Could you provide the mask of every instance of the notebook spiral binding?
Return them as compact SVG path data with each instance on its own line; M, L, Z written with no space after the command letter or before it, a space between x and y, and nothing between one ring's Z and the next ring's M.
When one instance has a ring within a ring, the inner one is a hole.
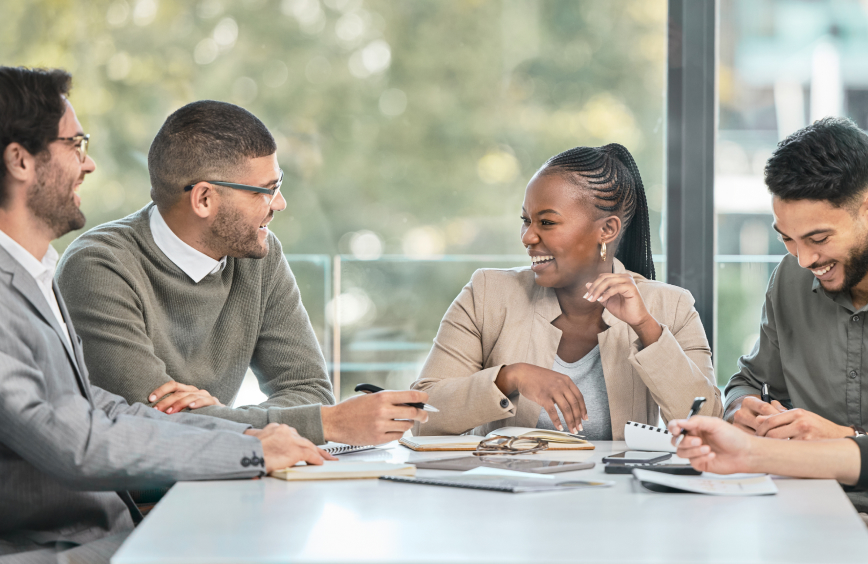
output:
M358 452L375 448L375 445L354 446L352 445L328 445L330 446L319 447L323 450L333 455L337 455Z

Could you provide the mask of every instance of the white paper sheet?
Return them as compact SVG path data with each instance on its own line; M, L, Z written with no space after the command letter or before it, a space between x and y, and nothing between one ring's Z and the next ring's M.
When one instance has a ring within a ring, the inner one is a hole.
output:
M777 487L768 475L735 478L699 476L686 476L669 474L639 469L633 469L633 476L640 481L669 487L688 492L722 496L738 496L771 495L778 493Z

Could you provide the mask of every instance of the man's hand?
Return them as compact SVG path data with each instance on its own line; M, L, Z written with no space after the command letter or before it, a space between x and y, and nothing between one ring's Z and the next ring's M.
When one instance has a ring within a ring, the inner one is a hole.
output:
M400 439L407 430L411 429L416 421L423 423L428 420L428 414L424 410L400 404L426 402L429 394L419 391L383 391L377 393L354 396L333 406L322 406L321 413L324 435L326 440L355 445L381 444Z
M786 408L775 399L770 403L763 402L758 396L749 395L741 398L740 405L735 412L732 418L732 422L735 427L743 431L751 434L755 434L761 422L757 420L758 417L775 415L786 411Z
M223 405L220 401L205 390L201 390L191 385L186 385L175 381L171 381L162 385L152 392L148 398L149 402L157 401L158 398L163 398L153 407L168 414L179 412L185 408L195 409L210 405Z
M759 440L738 430L732 425L718 418L702 416L695 416L687 420L674 420L669 423L668 429L673 436L672 442L674 446L683 428L689 432L679 444L676 455L682 458L689 459L692 466L698 470L721 474L727 474L753 471L751 467L751 451L753 444Z
M518 363L503 367L495 380L495 385L507 396L517 391L523 396L540 405L547 413L558 430L564 431L555 406L560 409L568 430L573 433L583 430L582 421L589 420L582 393L571 379L567 376L551 370L525 363Z
M324 460L337 460L337 458L318 448L310 441L300 436L295 429L284 424L270 423L260 430L254 429L248 429L244 433L258 438L262 444L267 473L292 466L302 461L314 465L322 465Z
M851 428L836 424L812 412L802 409L792 409L785 412L767 416L763 415L756 418L758 425L755 432L759 436L781 439L797 439L810 440L843 438L855 434Z

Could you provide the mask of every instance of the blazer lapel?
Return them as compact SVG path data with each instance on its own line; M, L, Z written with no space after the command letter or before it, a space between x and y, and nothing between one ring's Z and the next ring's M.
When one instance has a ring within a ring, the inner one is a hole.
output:
M604 310L602 315L604 323L610 327L598 335L598 340L607 393L614 440L623 440L623 428L627 421L636 420L635 405L635 396L633 371L628 359L635 341L639 338L627 324L614 316L608 310ZM613 273L624 273L626 270L620 260L614 259Z
M528 349L525 356L525 362L550 369L553 364L563 332L551 323L563 313L553 289L536 286L533 301L533 315ZM515 418L515 426L526 427L536 427L542 409L540 405L522 396Z
M65 334L46 300L35 279L4 249L0 246L0 268L11 274L11 284L31 305L34 309L55 332L60 339L82 387L84 395L86 388L83 382L78 361L71 345ZM55 286L55 296L60 296Z
M72 346L72 355L79 382L86 397L92 400L89 388L89 382L87 378L86 369L80 338L75 331L70 315L57 285L56 281L52 281L52 287L60 309L62 316L65 321L69 335L69 340ZM67 345L65 338L63 343Z

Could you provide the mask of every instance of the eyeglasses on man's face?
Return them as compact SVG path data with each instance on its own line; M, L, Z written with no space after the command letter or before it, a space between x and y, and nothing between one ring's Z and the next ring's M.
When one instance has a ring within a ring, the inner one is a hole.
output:
M222 181L203 181L207 183L235 189L250 191L265 194L270 196L269 201L269 205L273 202L280 190L284 177L284 173L281 168L279 178L273 188L266 188L242 184ZM185 192L193 189L198 182L183 187Z
M80 134L72 137L58 137L53 140L68 141L73 142L81 162L84 163L87 157L90 134Z

